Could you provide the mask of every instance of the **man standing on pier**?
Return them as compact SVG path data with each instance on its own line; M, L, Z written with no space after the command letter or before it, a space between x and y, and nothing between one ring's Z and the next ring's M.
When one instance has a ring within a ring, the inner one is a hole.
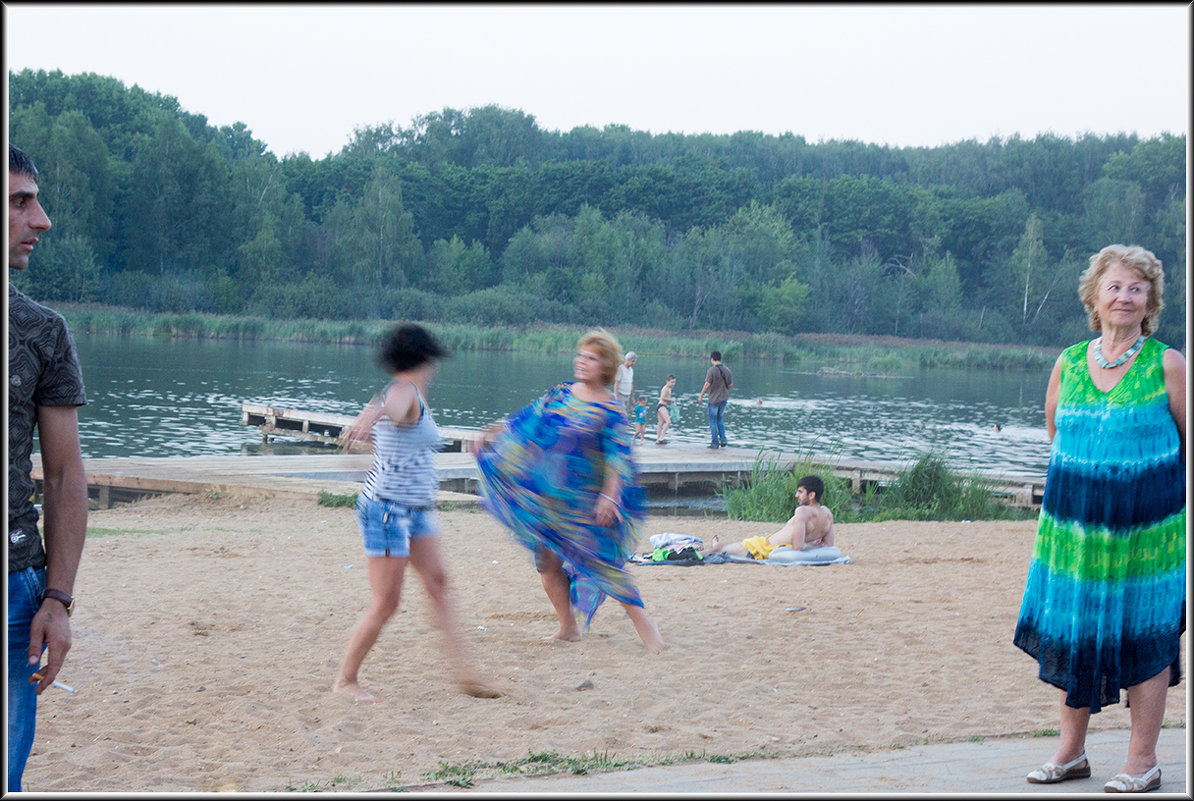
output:
M698 405L708 392L708 417L711 433L711 444L707 447L714 449L727 446L724 424L724 412L732 383L732 377L729 370L721 362L722 357L720 351L712 351L710 356L711 366L708 370L705 382L698 396Z
M87 486L78 437L77 407L86 403L81 372L73 341L62 316L15 290L9 283L9 368L8 407L9 469L7 493L9 507L7 552L8 560L8 769L5 793L22 791L21 779L34 740L37 698L54 681L71 646L70 615L74 609L73 589L86 531ZM9 191L9 269L23 271L40 236L52 226L38 199L37 170L29 156L10 143ZM44 546L38 530L38 511L34 505L31 455L35 428L38 434L44 474ZM43 651L48 651L46 665L39 667Z

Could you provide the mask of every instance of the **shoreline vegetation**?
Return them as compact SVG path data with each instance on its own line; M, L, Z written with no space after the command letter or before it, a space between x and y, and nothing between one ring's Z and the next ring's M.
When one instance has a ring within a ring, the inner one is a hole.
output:
M610 330L628 347L641 354L701 358L718 349L726 360L768 360L796 366L808 361L834 361L837 366L820 369L836 375L890 376L910 367L1021 370L1049 369L1056 357L1056 349L1040 346L1022 346L850 334L760 334L737 331L677 331L629 326L610 326ZM201 313L159 313L107 305L56 303L53 307L62 314L73 332L106 335L361 345L372 345L395 321L385 319L354 321L311 319L276 320L257 317ZM494 327L423 322L449 350L476 351L570 352L587 326L558 324Z

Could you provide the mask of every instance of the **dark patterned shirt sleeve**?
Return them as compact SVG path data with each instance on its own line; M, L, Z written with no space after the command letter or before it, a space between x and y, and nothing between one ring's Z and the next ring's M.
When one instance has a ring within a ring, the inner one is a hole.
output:
M9 466L8 487L9 513L9 572L32 566L44 566L44 552L37 531L38 513L33 504L32 454L38 406L78 406L86 403L82 375L73 340L61 315L29 299L9 285L9 330L8 334L9 362Z

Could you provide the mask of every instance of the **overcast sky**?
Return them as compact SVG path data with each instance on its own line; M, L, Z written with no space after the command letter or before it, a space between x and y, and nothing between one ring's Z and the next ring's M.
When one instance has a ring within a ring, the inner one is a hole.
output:
M528 112L545 131L620 124L657 133L793 132L809 140L852 139L895 146L935 145L973 138L1131 132L1147 138L1163 132L1188 134L1191 12L1186 5L771 5L296 5L51 5L5 4L6 67L95 73L176 98L183 108L221 126L241 121L278 156L304 151L317 159L346 145L355 128L388 122L404 127L426 112L495 104Z

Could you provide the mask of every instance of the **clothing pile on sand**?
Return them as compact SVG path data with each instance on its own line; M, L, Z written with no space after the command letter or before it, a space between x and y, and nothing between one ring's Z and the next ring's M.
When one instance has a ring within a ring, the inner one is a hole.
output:
M649 537L653 551L632 555L629 560L635 564L650 565L692 566L701 564L740 563L783 565L800 564L809 565L848 564L851 559L834 546L822 546L799 550L786 545L772 546L765 537L758 536L746 539L742 543L754 556L739 556L723 552L702 554L703 544L702 538L679 533L665 532Z

